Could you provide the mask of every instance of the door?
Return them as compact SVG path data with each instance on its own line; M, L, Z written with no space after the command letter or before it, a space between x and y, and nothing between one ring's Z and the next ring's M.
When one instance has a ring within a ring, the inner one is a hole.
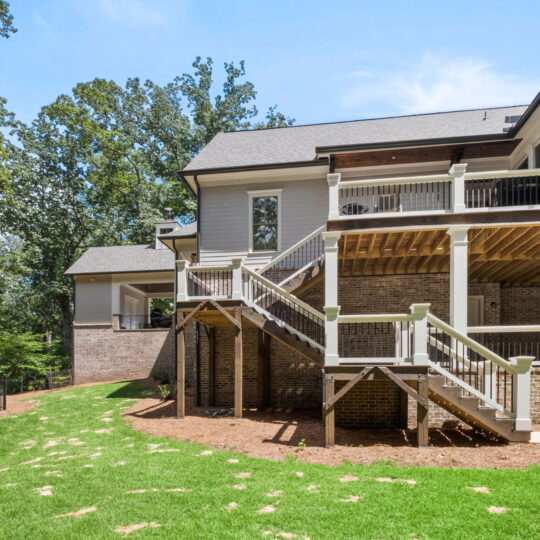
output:
M484 323L484 296L480 295L474 296L468 296L468 326L482 326Z

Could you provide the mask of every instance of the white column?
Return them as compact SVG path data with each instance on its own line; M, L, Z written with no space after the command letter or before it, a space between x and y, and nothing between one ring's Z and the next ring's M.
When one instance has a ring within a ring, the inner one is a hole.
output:
M121 283L115 282L114 277L111 286L111 315L117 315L121 314L121 306L120 289Z
M413 339L414 343L413 356L413 365L418 366L423 366L428 365L429 356L428 355L428 337L427 314L431 305L427 302L422 304L411 304L410 309L411 313L414 317L413 326Z
M241 272L242 258L233 258L231 262L232 264L232 299L242 299L242 276Z
M187 261L183 260L176 260L177 282L177 302L184 302L188 300L187 279L187 269L188 265Z
M530 414L530 403L531 367L534 357L520 356L509 359L515 368L516 372L513 377L513 412L515 416L515 420L514 431L531 431L532 425Z
M327 180L329 187L329 209L328 220L333 220L338 219L340 215L339 210L339 183L341 179L341 173L329 173L327 176Z
M325 259L325 304L324 308L325 314L325 365L339 365L338 335L338 320L340 308L338 301L338 244L341 233L337 232L324 232L323 235Z
M535 150L534 146L530 145L527 149L528 167L528 169L540 168L540 163L535 163Z
M450 325L463 334L467 334L467 330L468 322L467 318L468 304L468 226L454 226L449 228L447 232L450 237Z
M460 163L450 166L449 174L453 176L452 189L452 198L453 212L462 212L466 209L465 200L465 172L467 167L466 163Z

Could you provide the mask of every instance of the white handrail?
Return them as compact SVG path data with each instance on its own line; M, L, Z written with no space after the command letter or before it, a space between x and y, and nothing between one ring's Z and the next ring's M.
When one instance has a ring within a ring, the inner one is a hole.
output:
M215 266L190 266L186 267L187 271L201 272L220 271L232 270L234 266L230 265Z
M256 272L242 265L242 271L252 277L254 280L271 289L291 302L301 308L310 313L324 322L325 319L325 315L314 308L310 305L304 302L295 296L289 293L271 281L265 278Z
M505 326L472 326L467 329L468 333L482 334L487 333L519 333L536 332L540 332L540 325L509 325Z
M338 315L338 323L342 324L378 322L399 322L414 321L415 317L410 314L352 314L348 315Z
M455 176L448 174L442 174L440 175L412 176L408 177L392 177L376 179L354 180L340 181L338 185L340 189L355 187L369 187L383 185L391 185L417 183L428 183L446 181L452 181Z
M270 268L307 243L315 237L326 229L326 225L323 225L308 235L292 246L270 261L265 265L257 270L258 274L262 274Z
M503 170L479 172L465 173L465 180L482 179L510 178L517 177L540 176L540 169L534 169Z
M516 415L507 409L505 407L467 383L435 362L429 361L428 363L431 368L461 387L462 389L478 398L479 400L511 418L512 418Z
M513 365L506 360L477 342L453 328L453 327L436 317L432 313L427 313L427 319L429 323L445 332L485 358L498 365L510 373L515 374L518 372Z

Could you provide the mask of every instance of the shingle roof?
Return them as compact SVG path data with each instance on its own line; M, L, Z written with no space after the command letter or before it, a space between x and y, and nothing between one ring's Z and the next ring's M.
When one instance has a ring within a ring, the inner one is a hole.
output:
M196 221L182 227L178 230L175 230L167 234L159 235L159 238L174 238L191 237L196 235L197 231L197 223Z
M491 108L364 120L269 129L231 132L217 134L186 167L184 171L193 170L308 161L316 157L315 148L321 146L333 146L370 144L431 139L466 137L503 134L503 129L513 125L505 122L505 116L520 116L528 106L510 106L512 107Z
M156 271L174 271L174 253L168 249L155 249L153 245L129 245L127 246L95 247L89 249L64 273L68 276L86 274L109 273L141 272Z

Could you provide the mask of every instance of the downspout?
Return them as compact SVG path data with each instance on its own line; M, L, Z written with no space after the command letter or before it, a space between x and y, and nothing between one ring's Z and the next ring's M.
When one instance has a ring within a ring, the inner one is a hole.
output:
M197 209L196 213L197 223L197 264L201 263L200 262L200 235L202 219L201 216L201 194L200 185L198 181L197 175L194 175L194 180L197 190L196 196L197 200Z
M200 406L201 401L200 378L200 323L196 321L196 333L195 370L195 375L196 405ZM197 201L197 264L200 264L200 244L201 218L201 194L200 185L198 181L197 175L194 175L194 180L197 191L196 195Z
M178 322L177 297L178 279L178 275L176 267L176 260L178 260L178 252L176 246L176 241L177 240L173 239L173 245L175 257L174 268L174 286L173 291L174 315L172 323L172 336L173 342L172 346L173 358L173 367L174 381L177 381L177 353L176 326Z
M196 341L195 362L195 384L196 394L195 396L196 400L195 405L200 407L201 403L201 396L200 379L201 381L200 372L200 324L198 321L195 323L196 327L196 333L195 337Z

